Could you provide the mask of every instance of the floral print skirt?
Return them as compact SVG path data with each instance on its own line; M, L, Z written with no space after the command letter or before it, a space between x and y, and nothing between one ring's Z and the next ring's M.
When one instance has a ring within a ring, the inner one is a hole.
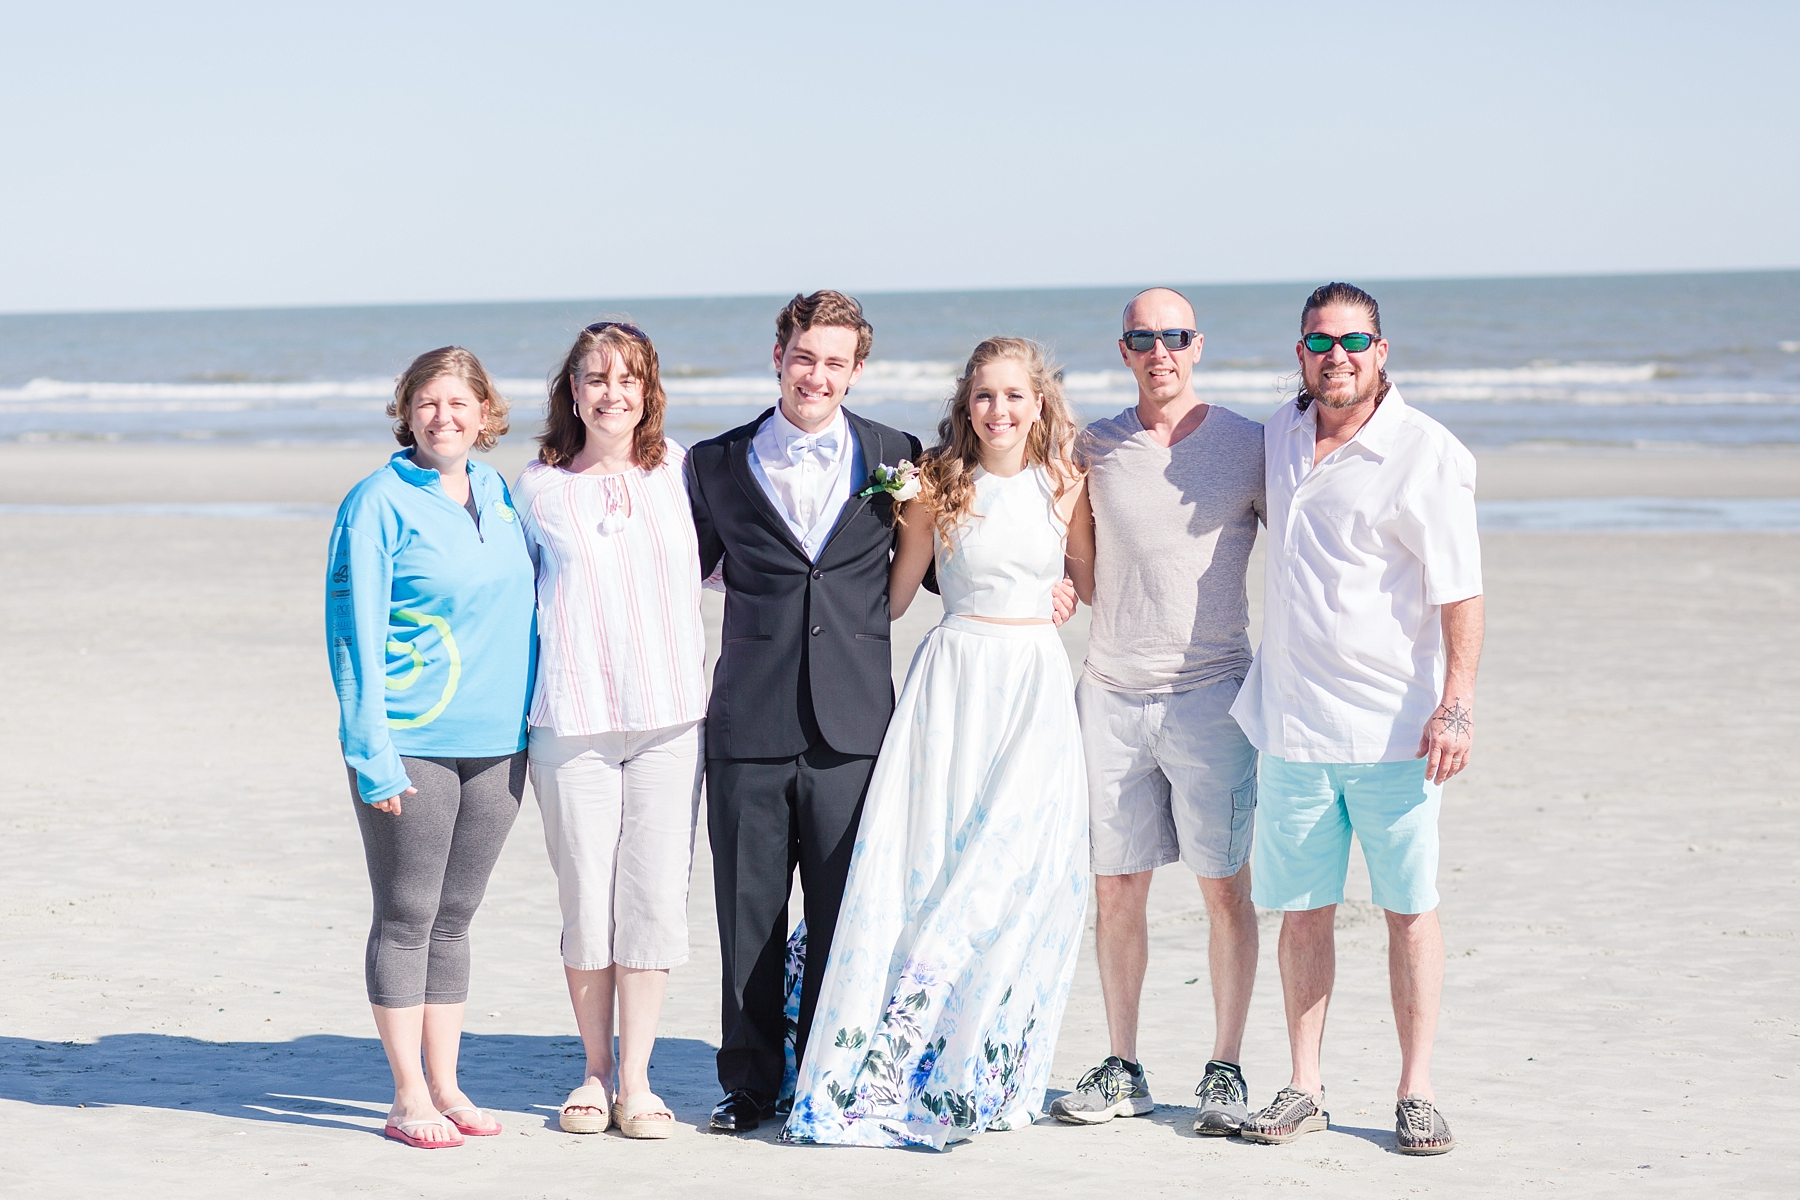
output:
M783 1140L794 1142L939 1148L982 1131L1030 1125L1040 1111L1083 931L1089 885L1086 781L1068 659L1052 626L1002 626L950 616L927 637L914 658L867 794L832 950Z

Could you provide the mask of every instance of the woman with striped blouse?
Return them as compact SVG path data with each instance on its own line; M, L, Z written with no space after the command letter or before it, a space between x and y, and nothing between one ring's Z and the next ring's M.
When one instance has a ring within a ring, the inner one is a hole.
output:
M539 668L529 716L529 761L563 913L562 957L586 1056L586 1075L560 1111L564 1131L602 1132L614 1121L628 1137L668 1137L674 1115L650 1090L647 1072L670 969L688 958L687 899L702 766L706 699L697 540L683 480L684 449L662 434L666 403L655 348L639 328L622 322L600 322L581 332L553 380L539 459L522 472L513 491L537 577ZM619 1034L618 1062L612 1055L615 1007Z

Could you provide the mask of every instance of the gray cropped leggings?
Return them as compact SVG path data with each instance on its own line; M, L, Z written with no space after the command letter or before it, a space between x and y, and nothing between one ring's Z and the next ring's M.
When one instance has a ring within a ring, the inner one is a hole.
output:
M371 1004L392 1008L465 1002L470 971L468 931L505 840L518 814L527 775L527 752L507 756L469 759L402 757L402 763L418 794L402 796L400 815L383 812L355 797L355 773L350 781L373 893L373 918L365 953L366 986Z

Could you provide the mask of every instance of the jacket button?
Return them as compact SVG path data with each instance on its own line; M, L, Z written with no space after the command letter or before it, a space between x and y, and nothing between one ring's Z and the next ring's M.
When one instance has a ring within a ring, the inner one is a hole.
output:
M811 635L816 636L820 635L823 631L822 625L814 625L810 631Z
M824 572L821 570L815 570L812 574L812 578L816 580L824 578Z

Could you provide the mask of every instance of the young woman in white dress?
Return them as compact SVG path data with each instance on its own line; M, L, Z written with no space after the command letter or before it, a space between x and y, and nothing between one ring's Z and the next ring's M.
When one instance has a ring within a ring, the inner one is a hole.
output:
M1091 523L1077 518L1084 485L1071 459L1075 422L1041 347L1020 338L991 338L976 347L920 472L918 497L906 503L889 589L892 615L904 613L934 556L945 613L913 659L867 793L839 921L784 1140L798 1142L939 1148L982 1131L1029 1125L1039 1114L1082 934L1089 883L1085 777L1068 657L1051 619L1051 590L1065 574L1065 556L1092 561Z

